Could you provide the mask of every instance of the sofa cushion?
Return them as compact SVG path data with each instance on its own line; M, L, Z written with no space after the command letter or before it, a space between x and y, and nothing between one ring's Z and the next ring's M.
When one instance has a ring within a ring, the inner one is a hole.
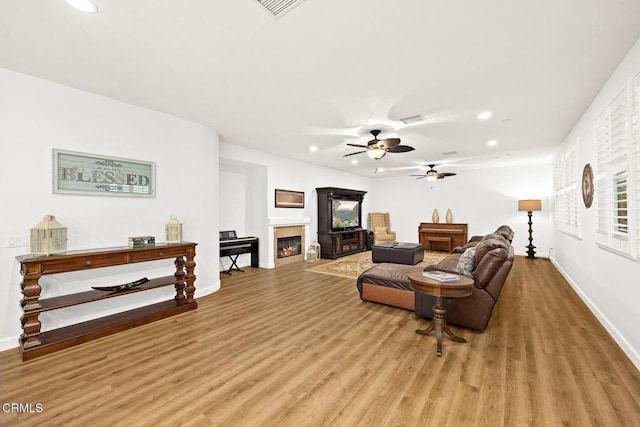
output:
M497 248L502 248L507 254L509 243L503 237L499 236L493 236L482 239L475 247L474 261L477 268L479 266L484 256L490 251Z
M497 247L486 252L481 261L472 274L475 282L474 284L477 288L484 289L489 283L506 260L509 253L508 249L501 247Z
M475 269L474 255L475 253L475 247L473 247L465 250L463 254L461 255L459 260L456 266L458 269L466 271L470 273Z
M510 242L512 241L513 235L513 231L510 226L505 225L501 225L495 232L495 233L499 234L509 241Z
M452 268L456 268L462 253L454 253L456 254L451 254L447 256L435 265L439 266L437 267Z

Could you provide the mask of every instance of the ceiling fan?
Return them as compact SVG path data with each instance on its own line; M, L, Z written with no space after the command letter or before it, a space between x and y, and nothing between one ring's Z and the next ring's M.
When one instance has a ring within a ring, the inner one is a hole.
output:
M436 164L432 164L428 165L430 168L425 174L417 175L409 175L419 177L415 179L420 179L425 178L429 181L433 181L438 179L442 179L449 176L453 176L457 174L448 172L442 173L437 172L434 168Z
M349 146L363 148L365 148L365 150L347 154L342 157L350 156L362 153L367 153L368 156L373 159L378 160L385 156L387 152L392 153L401 153L415 150L414 148L406 145L400 145L401 140L397 138L378 139L377 137L381 131L376 129L369 132L375 137L366 144L368 145L356 144L346 144Z

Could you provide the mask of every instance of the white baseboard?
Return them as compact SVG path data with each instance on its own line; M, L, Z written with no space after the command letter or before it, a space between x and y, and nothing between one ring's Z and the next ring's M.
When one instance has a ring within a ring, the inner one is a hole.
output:
M19 336L14 336L16 337L6 338L0 341L0 351L4 351L19 347L18 346L19 338Z
M535 257L538 258L549 258L549 254L548 252L544 253L540 253L536 252ZM523 256L525 257L529 254L525 251L520 251L514 250L514 255L519 256Z
M626 339L619 331L599 309L587 295L583 293L583 292L576 282L571 278L553 258L549 258L550 260L582 300L601 323L616 342L621 348L638 370L640 370L640 354Z
M198 284L195 295L196 299L213 293L220 289L221 283L219 279L212 284L207 286L207 285L202 286L201 284Z

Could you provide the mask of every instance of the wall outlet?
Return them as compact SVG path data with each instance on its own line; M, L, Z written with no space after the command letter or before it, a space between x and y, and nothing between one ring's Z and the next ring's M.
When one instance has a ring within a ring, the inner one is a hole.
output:
M6 237L6 248L21 247L30 246L30 235L11 235Z

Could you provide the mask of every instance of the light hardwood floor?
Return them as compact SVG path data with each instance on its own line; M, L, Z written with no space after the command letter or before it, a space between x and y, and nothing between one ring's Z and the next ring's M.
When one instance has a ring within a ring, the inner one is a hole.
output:
M42 413L13 414L0 412L0 425L111 426L137 425L332 426L438 426L640 426L640 374L548 260L517 258L487 331L480 333L455 327L451 328L469 341L460 345L444 338L442 358L435 357L435 337L414 334L427 323L408 311L360 301L354 280L309 272L310 264L301 263L272 270L246 268L246 273L221 274L222 288L216 293L199 299L197 310L23 363L17 349L0 353L0 401L43 404Z

